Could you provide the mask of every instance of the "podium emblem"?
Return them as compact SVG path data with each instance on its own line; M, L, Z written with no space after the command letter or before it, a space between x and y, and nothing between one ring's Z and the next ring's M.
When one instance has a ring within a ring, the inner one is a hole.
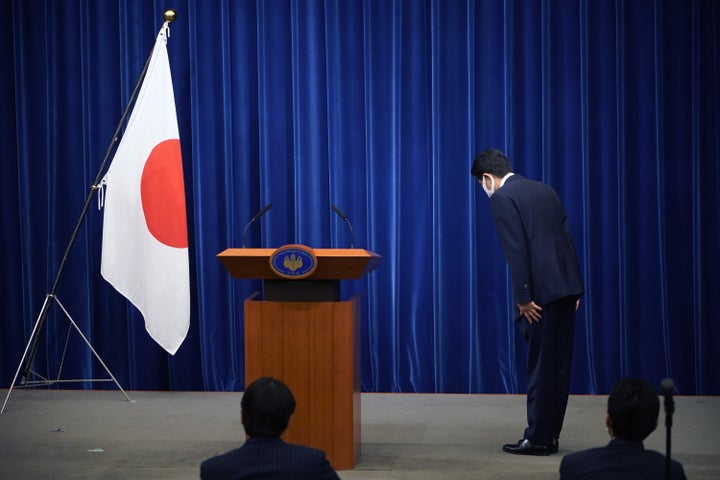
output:
M313 274L317 267L317 258L312 248L302 245L296 244L292 244L277 248L270 257L269 260L270 267L275 274L283 278L290 279L303 279Z

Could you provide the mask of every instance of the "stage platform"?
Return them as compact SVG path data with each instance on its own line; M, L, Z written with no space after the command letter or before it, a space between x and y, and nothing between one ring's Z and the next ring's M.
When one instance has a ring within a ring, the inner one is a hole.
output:
M239 416L240 393L212 392L165 392L127 391L134 402L128 402L120 391L102 391L19 389L12 392L4 413L0 415L0 479L195 479L199 477L199 464L203 459L239 446L244 438ZM506 454L501 451L502 444L519 440L525 425L525 399L524 395L398 394L362 393L362 457L355 469L337 472L343 480L557 479L562 456L573 451L606 444L608 440L604 420L607 396L571 396L559 453L548 457L525 457ZM720 397L682 397L677 397L672 434L672 456L683 463L689 480L720 479ZM661 424L646 442L646 447L665 452L664 413L661 409ZM8 390L0 390L0 401L4 401Z

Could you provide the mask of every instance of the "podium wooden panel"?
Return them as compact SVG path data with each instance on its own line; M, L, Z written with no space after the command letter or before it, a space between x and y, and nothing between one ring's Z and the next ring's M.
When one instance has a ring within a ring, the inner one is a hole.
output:
M375 268L380 259L380 255L361 249L313 249L317 259L317 267L312 275L301 280L287 279L277 276L270 266L269 260L275 249L226 249L217 256L234 278L263 279L264 297L257 293L244 301L245 330L245 385L262 376L272 376L283 380L294 393L297 408L283 437L285 441L323 449L336 471L353 469L361 454L360 361L359 297L343 301L338 298L338 281L345 279L358 279Z
M353 469L360 457L360 377L358 301L355 297L349 301L331 302L286 302L245 300L245 370L246 384L262 376L271 376L281 379L289 386L296 398L297 408L283 437L285 441L310 446L324 450L336 471Z

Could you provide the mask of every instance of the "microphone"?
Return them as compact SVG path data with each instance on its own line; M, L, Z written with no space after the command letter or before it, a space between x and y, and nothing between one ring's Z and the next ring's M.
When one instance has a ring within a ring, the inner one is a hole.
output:
M332 205L332 208L338 216L339 216L345 221L349 228L351 236L350 249L354 248L354 232L351 224L348 218L336 205Z
M674 412L674 404L673 395L675 388L673 380L669 378L665 378L661 383L661 391L664 397L664 406L666 413L666 469L666 479L670 479L671 471L671 439L672 415Z
M664 397L664 405L666 413L672 415L674 412L674 404L673 395L675 388L673 380L670 378L665 378L661 383L661 390Z
M272 203L270 202L254 215L251 219L246 225L243 231L242 238L242 248L245 248L246 243L245 242L248 229L252 223L256 221L261 217L272 207Z

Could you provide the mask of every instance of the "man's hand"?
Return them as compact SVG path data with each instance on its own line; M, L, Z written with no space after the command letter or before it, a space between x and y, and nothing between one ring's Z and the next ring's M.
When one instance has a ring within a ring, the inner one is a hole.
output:
M542 316L542 308L533 301L529 302L524 304L518 304L518 307L522 315L526 318L529 323L535 323L539 322Z

